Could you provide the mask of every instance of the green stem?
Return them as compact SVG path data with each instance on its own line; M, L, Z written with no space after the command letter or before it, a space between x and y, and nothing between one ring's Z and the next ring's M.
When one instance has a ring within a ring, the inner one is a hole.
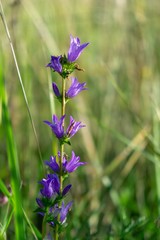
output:
M61 144L60 149L60 163L59 161L60 169L60 192L62 192L63 186L63 181L62 176L63 178L62 173L62 166L64 151L64 144ZM62 99L61 112L61 116L65 115L65 80L66 79L62 78ZM64 124L63 122L63 126L64 128Z
M63 175L62 170L63 172L62 165L64 153L64 144L61 144L60 147L60 157L59 161L60 171L60 193L62 193L63 187ZM65 99L65 80L66 79L62 78L62 97L61 112L61 116L65 115L65 106L66 102ZM58 224L56 224L56 226L54 234L54 240L58 240L59 238L58 228ZM60 201L59 206L60 208L61 203ZM64 128L64 124L63 122L63 126ZM59 217L60 219L60 216Z
M43 219L42 226L42 240L45 238L46 234L46 214ZM48 211L48 210L47 209L47 211Z
M66 104L65 97L65 89L66 85L65 87L66 83L65 85L66 81L63 77L62 79L62 101L61 110L61 114L62 116L65 115L65 102Z
M56 224L56 228L54 234L54 240L58 240L59 236L58 231L58 224Z

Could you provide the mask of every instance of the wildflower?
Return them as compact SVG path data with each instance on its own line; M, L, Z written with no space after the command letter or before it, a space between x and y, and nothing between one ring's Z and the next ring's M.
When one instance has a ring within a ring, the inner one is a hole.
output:
M72 83L70 87L66 93L66 97L68 98L72 98L74 97L82 91L88 89L83 87L87 84L85 82L83 83L78 82L77 78L72 78Z
M67 128L64 128L65 118L65 104L71 99L78 95L82 91L87 89L86 87L86 82L80 83L77 78L71 78L72 81L70 87L66 90L64 82L67 79L69 79L69 75L76 70L83 71L75 61L78 59L82 52L88 45L89 43L80 44L80 39L77 37L74 38L71 34L70 37L70 46L67 54L56 56L51 56L50 62L48 63L47 67L50 67L53 71L58 73L62 77L62 83L60 91L55 81L52 84L53 92L61 104L61 111L63 114L59 119L54 113L52 117L52 121L44 121L44 123L48 125L59 141L60 147L60 151L58 152L58 156L51 156L49 161L46 161L45 164L49 166L53 172L53 174L49 174L39 182L42 186L39 193L39 197L35 199L38 205L35 211L36 212L44 217L42 229L43 230L46 230L46 226L47 222L53 229L55 238L58 239L59 235L62 231L66 224L67 215L72 205L72 202L64 203L64 199L72 187L71 183L64 187L64 181L69 175L69 173L73 172L79 167L87 163L85 162L80 162L80 157L75 155L73 150L70 158L65 154L64 150L64 146L66 143L70 145L70 140L82 127L86 127L79 121L76 122L72 116L70 116L69 124ZM44 231L41 233L47 240L52 239L51 234L45 236L46 232Z
M52 129L52 130L58 139L59 139L63 138L64 134L64 126L63 126L65 115L63 115L60 119L60 120L57 119L59 118L55 115L52 116L52 122L54 123L52 123L48 121L44 121L44 123L45 123L51 127Z
M56 136L60 141L62 143L66 142L66 143L70 144L69 141L70 138L73 137L80 128L85 127L85 125L82 125L81 122L77 122L72 118L74 117L70 116L70 123L66 131L66 134L64 131L64 125L63 127L65 115L63 115L58 121L58 117L55 115L53 115L52 119L52 123L48 121L45 121L43 122L50 126L52 130Z
M68 60L69 62L73 62L79 57L83 50L89 43L85 43L81 45L80 44L80 39L77 37L74 38L71 34L70 36L70 47L68 51Z
M60 61L62 57L61 55L59 56L55 57L57 56L51 56L51 60L49 64L46 66L49 67L55 71L56 72L61 73L62 71L62 66L60 62Z
M67 216L68 213L73 203L72 201L70 202L65 206L64 202L63 200L61 208L58 207L58 204L57 204L51 209L50 210L51 214L50 215L50 223L53 228L54 226L57 221L58 215L60 215L60 223L63 224L65 223ZM52 214L52 218L51 216Z
M54 172L59 172L60 170L60 168L57 162L56 161L56 157L51 156L50 159L50 161L46 161L45 164L49 166Z
M60 197L65 197L65 196L70 190L72 186L73 185L69 184L62 190L62 194L60 194L60 186L58 176L55 174L49 174L48 179L41 179L43 180L39 183L42 184L43 184L44 188L40 190L40 193L43 195L38 198L36 198L36 201L38 205L38 209L37 209L40 214L43 215L45 211L44 211L46 207L50 207L48 208L52 209L52 201L47 201L53 197L55 197L54 200L55 201ZM57 180L58 178L58 182ZM55 183L54 181L55 179Z
M65 173L67 172L70 173L76 170L78 167L86 164L86 162L80 162L80 157L75 155L74 151L72 151L72 155L70 161L69 159L68 161L66 156L63 157L62 165L64 174ZM49 166L52 170L53 171L58 173L60 172L60 168L58 163L56 161L56 157L51 156L50 159L50 161L46 161L45 164ZM58 152L58 156L60 157L60 152Z
M83 83L78 82L77 78L72 78L72 83L70 87L66 92L65 96L67 99L72 98L79 94L81 91L86 90L88 89L86 88L85 87L86 83L85 82ZM60 100L62 96L61 95L56 83L54 81L52 84L53 91L56 97L61 101L62 100Z
M78 167L83 165L87 163L85 162L80 162L80 157L75 155L74 151L72 151L72 155L70 161L67 161L66 158L64 158L63 163L63 167L66 171L70 173L76 170Z
M47 198L51 198L54 195L59 193L60 188L60 184L58 176L55 174L48 174L47 177L47 179L43 178L41 182L40 180L40 184L44 185L43 186L43 189L40 190L41 194L45 197ZM40 203L39 201L38 205Z
M74 117L70 116L70 123L67 129L66 134L68 138L70 138L74 136L76 132L78 132L79 129L83 127L85 127L85 125L82 125L81 122L77 122L72 118Z

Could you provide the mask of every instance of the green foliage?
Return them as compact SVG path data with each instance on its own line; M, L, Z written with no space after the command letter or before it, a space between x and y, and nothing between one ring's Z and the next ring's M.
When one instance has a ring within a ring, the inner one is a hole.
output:
M34 122L43 160L48 160L50 151L56 152L55 140L48 129L43 123L43 120L51 119L51 114L59 111L58 104L55 104L50 87L51 79L57 81L56 75L45 68L50 59L50 55L57 55L61 52L66 52L69 42L69 34L80 37L81 41L91 43L77 62L88 71L80 74L77 72L79 82L87 81L88 94L84 92L75 99L75 103L69 106L69 112L88 125L71 143L77 155L81 156L82 161L88 162L85 172L81 169L71 176L71 182L74 182L72 193L74 201L74 209L70 216L69 223L62 239L90 240L147 239L158 240L160 235L159 222L159 192L160 128L160 93L160 73L159 34L160 28L159 1L126 1L122 0L108 1L69 0L61 1L37 0L33 1L23 0L22 2L18 1L3 1L5 14L28 101L28 106ZM0 188L3 194L8 197L9 202L0 207L0 239L7 235L7 239L41 239L41 217L34 213L35 205L35 199L39 191L37 182L41 179L43 169L37 144L26 106L24 93L21 89L16 70L2 21L0 25L0 156ZM8 191L8 186L12 187L12 192ZM49 113L48 103L52 106Z

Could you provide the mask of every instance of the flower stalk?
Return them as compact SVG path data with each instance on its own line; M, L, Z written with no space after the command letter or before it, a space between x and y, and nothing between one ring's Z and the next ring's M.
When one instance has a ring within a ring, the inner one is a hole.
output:
M63 181L62 177L63 179L62 172L62 166L64 151L64 145L63 142L60 146L60 165L59 163L60 167L60 191L62 194L63 185ZM61 111L61 117L65 115L65 103L66 105L65 100L65 85L66 81L63 77L62 80L62 96ZM62 126L64 127L64 120Z

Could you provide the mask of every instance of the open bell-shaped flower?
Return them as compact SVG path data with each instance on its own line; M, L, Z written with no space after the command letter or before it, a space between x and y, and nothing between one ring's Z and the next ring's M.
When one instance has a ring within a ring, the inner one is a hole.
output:
M43 196L47 198L51 198L54 194L58 194L60 189L60 182L58 176L55 174L49 174L48 173L47 178L43 178L41 182L40 180L40 184L44 185L43 186L43 187L40 191Z
M60 73L62 72L62 66L60 61L62 57L61 55L59 56L51 56L51 58L50 63L46 66L49 67L52 69L53 69L53 71Z
M72 151L72 155L70 159L64 155L63 157L62 164L62 168L64 173L68 172L69 173L73 172L80 166L82 166L86 164L86 162L82 162L80 161L80 157L75 155L74 151ZM60 169L59 165L56 160L56 157L51 156L50 159L50 161L46 161L45 164L49 166L51 169L53 171L57 173L61 172L60 171ZM58 152L58 156L60 159L60 152Z
M84 82L82 83L78 82L77 78L72 77L74 78L72 78L72 83L70 87L67 91L66 93L66 97L69 99L70 98L72 98L79 94L81 91L86 90L88 89L86 88L85 87L86 83Z
M45 123L50 126L50 127L56 136L60 141L61 145L62 143L66 143L70 144L69 139L75 135L78 131L80 129L83 127L85 127L86 126L80 123L82 122L77 122L72 118L74 117L70 116L70 122L68 127L65 133L64 130L64 121L65 115L63 115L58 121L58 117L55 115L53 115L52 120L52 122L46 121L43 122Z
M65 170L65 171L70 173L76 170L78 167L86 164L86 162L80 162L80 157L75 155L74 151L72 151L72 155L70 160L69 161L64 157L63 163L63 167Z
M53 115L52 118L52 123L48 121L45 121L43 122L50 126L52 130L58 139L59 139L63 138L64 134L64 126L63 126L65 115L63 115L60 119L59 121L58 118L56 115Z
M68 139L69 138L73 137L76 133L77 131L78 133L78 130L82 128L83 127L84 127L86 126L80 123L82 122L77 122L72 118L74 117L70 116L70 123L66 131L66 135Z
M73 62L78 59L78 58L84 49L89 43L85 43L81 45L80 43L80 39L77 37L74 38L71 34L70 37L70 47L68 51L68 60L69 62Z

